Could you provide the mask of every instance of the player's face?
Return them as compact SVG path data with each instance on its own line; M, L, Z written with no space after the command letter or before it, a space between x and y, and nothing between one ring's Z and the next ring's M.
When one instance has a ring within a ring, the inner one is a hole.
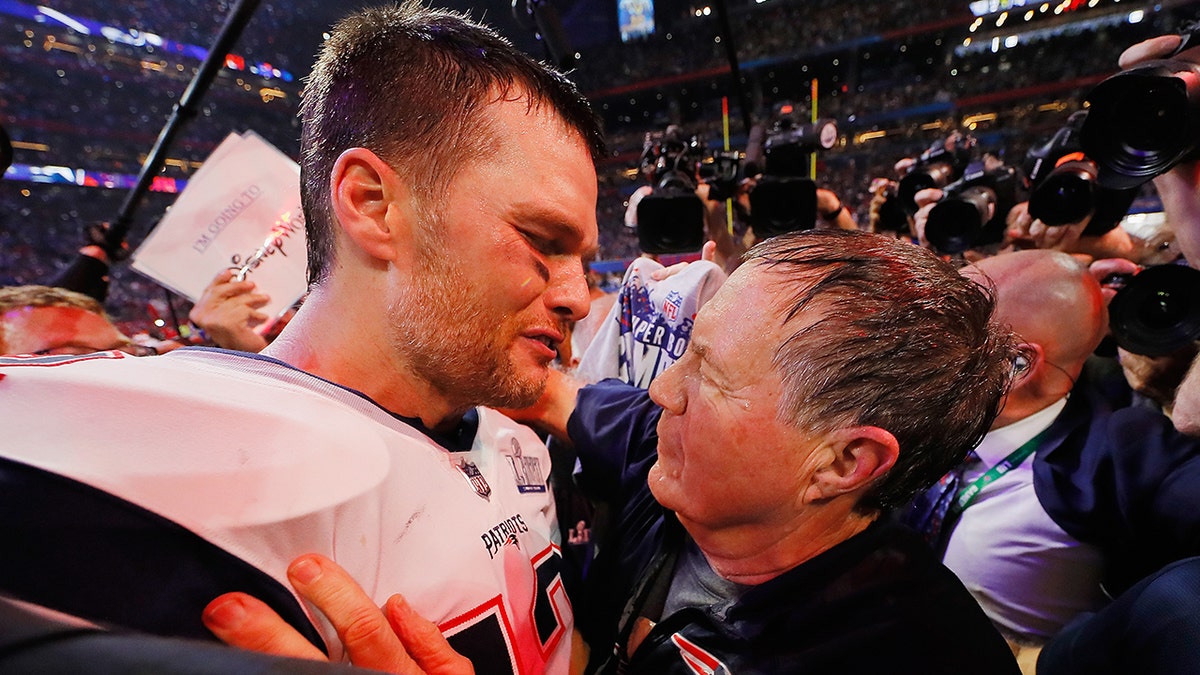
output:
M782 302L759 264L741 265L696 317L692 339L683 357L655 380L649 390L653 400L665 409L658 425L658 460L649 472L649 487L660 504L676 512L685 526L709 528L778 528L781 533L799 517L803 487L813 470L814 451L821 439L781 420L779 410L785 389L781 376L771 360L786 337L779 311Z
M128 348L130 343L128 338L122 334L104 317L82 309L71 307L27 307L9 311L3 317L5 354L85 354L93 352Z
M489 104L497 147L489 158L467 163L451 183L442 213L431 237L412 292L393 306L392 320L397 329L397 348L412 356L415 370L445 396L460 405L520 407L532 404L542 392L556 345L565 339L565 323L584 317L590 305L583 260L597 248L596 202L597 182L589 151L583 140L547 110L529 110L523 100ZM414 307L422 309L419 316L410 316Z

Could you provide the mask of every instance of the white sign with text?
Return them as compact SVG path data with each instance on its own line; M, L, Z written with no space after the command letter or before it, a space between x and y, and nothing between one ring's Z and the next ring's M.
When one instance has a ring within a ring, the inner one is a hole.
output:
M299 165L255 133L230 134L189 180L187 186L133 256L132 268L194 302L222 269L234 269L239 277L255 281L256 291L270 296L270 303L261 309L273 319L256 329L261 333L268 329L274 320L300 299L306 291L306 258L305 225L300 199Z

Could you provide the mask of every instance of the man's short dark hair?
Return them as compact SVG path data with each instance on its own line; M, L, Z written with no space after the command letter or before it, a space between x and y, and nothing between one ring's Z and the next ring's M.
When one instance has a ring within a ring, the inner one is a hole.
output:
M767 265L771 272L795 278L790 299L780 310L786 324L812 309L819 321L797 320L797 329L776 352L773 365L781 371L787 391L779 412L790 423L819 432L849 426L877 426L895 435L901 452L894 466L868 490L858 504L860 511L899 506L958 464L989 430L1008 388L1017 346L1010 331L993 321L994 301L989 292L925 250L897 240L859 232L816 230L782 235L762 242L746 253L746 262Z
M320 283L329 270L333 254L335 220L330 203L330 172L340 154L351 147L369 148L409 181L419 205L433 213L440 211L440 197L462 166L488 158L497 141L479 113L488 102L526 99L531 109L546 105L585 141L595 161L603 152L603 138L598 119L574 85L562 75L521 52L494 31L455 12L426 8L413 0L403 4L363 9L338 22L321 48L300 105L302 198L308 229L309 283Z

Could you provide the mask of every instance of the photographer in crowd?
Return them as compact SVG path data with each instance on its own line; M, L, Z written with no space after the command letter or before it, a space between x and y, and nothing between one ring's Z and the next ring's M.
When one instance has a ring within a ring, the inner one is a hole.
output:
M1200 162L1184 161L1155 177L1154 184L1162 201L1167 220L1175 232L1177 240L1185 258L1194 265L1200 262ZM1176 55L1177 49L1195 44L1194 40L1188 45L1183 44L1183 36L1169 35L1151 39L1131 47L1122 54L1119 61L1122 69L1132 69L1150 60L1172 57L1189 62L1200 63L1200 49L1191 47ZM1194 362L1178 389L1172 410L1172 417L1177 428L1186 433L1200 435L1200 362ZM1200 139L1192 139L1193 144Z
M1164 566L1115 598L1113 603L1097 613L1079 617L1043 649L1038 661L1038 672L1047 675L1073 675L1136 672L1157 675L1181 675L1194 672L1200 660L1200 590L1200 558L1188 557ZM1200 259L1200 163L1185 161L1154 177L1155 185L1184 255L1193 263ZM1171 35L1154 38L1130 47L1121 55L1120 66L1129 70L1149 61L1170 57L1197 62L1197 49L1175 53L1183 44L1184 36ZM1172 412L1174 425L1182 432L1200 434L1200 369L1195 362L1177 391ZM1171 481L1175 488L1170 495L1155 496L1153 504L1185 518L1195 513L1196 481L1185 474ZM1165 528L1164 533L1193 544L1196 540L1195 528Z
M203 605L225 590L255 590L336 659L341 643L327 626L315 626L285 586L287 562L312 550L332 556L382 600L402 590L418 611L440 623L454 645L483 672L566 672L573 624L570 606L561 589L554 506L546 482L549 454L533 432L482 406L528 406L541 394L564 323L584 316L589 300L581 262L597 247L595 159L603 144L592 110L569 82L463 15L410 4L358 11L337 24L323 44L302 104L302 198L308 227L310 294L296 317L263 354L187 348L155 359L114 358L111 353L50 361L6 360L0 370L5 401L0 416L8 441L0 452L5 481L2 532L9 554L0 558L0 589L24 600L96 621L173 635L210 637L199 621ZM238 616L236 604L209 611L210 621Z

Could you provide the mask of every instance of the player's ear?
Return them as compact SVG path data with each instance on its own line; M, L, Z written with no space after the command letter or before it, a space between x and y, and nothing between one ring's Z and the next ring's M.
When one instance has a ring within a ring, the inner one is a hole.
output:
M331 172L331 198L334 213L342 229L353 244L369 256L384 260L394 260L397 256L398 246L407 241L412 220L410 188L386 162L373 152L365 148L352 148L343 152L337 159Z

